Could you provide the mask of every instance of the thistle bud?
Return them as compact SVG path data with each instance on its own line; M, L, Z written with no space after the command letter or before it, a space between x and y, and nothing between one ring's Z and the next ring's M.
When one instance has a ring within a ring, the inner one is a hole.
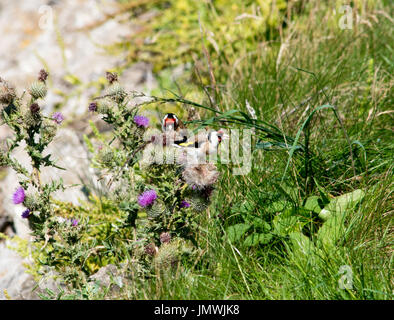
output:
M179 156L182 150L178 149L180 148L170 147L166 147L168 148L163 148L163 152L162 156L163 160L163 163L170 164L174 164L179 162Z
M193 166L188 167L183 171L182 176L186 183L196 186L196 188L201 189L211 186L217 182L219 174L215 165L210 163L205 164L201 164Z
M42 126L41 136L44 142L45 141L47 143L51 142L56 135L57 130L57 126L54 122L49 120L45 120Z
M114 159L114 154L112 150L108 148L106 148L99 151L98 158L101 163L108 166L111 164Z
M156 218L166 213L166 207L164 203L160 200L156 200L151 206L147 207L147 216L150 218Z
M30 194L27 194L23 203L26 208L30 209L30 211L32 211L39 210L41 206L41 201L40 197L38 193L34 193Z
M171 241L171 237L170 233L166 232L164 232L160 234L160 242L163 243L169 243Z
M38 111L35 111L38 106L38 110L39 110L39 106L37 104L37 107L32 105L33 107L34 108L31 107L24 112L22 118L23 116L23 121L26 126L28 127L32 127L36 126L40 123L41 119L41 117Z
M111 109L111 101L108 99L101 99L97 102L96 107L96 109L98 113L103 114L108 114Z
M169 242L171 243L166 243L160 246L160 247L154 259L154 263L157 268L162 269L167 269L171 267L175 267L176 265L180 260L180 254L178 246L180 244L177 242Z
M7 105L11 103L14 99L16 96L15 90L9 83L4 80L0 78L0 104L4 104Z
M151 255L149 256L154 256L156 254L158 249L157 248L154 244L151 243L146 246L144 250L146 254Z
M89 104L89 108L88 108L90 112L96 112L97 110L97 104L96 102L92 102Z
M39 81L35 81L31 86L29 90L29 92L33 98L37 99L46 97L47 92L47 88L44 82Z
M111 99L118 103L120 103L124 100L127 95L127 94L124 89L118 82L114 82L110 87L109 86L108 93L111 97Z
M156 155L156 146L152 145L153 144L149 144L144 148L140 162L141 167L145 167L155 163Z
M194 195L192 196L186 200L190 205L192 209L198 212L201 212L205 210L208 206L208 201L206 198L196 195Z

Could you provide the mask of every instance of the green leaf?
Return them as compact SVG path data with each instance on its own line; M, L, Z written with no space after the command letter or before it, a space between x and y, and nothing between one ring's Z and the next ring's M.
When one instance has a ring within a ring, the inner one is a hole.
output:
M78 85L82 84L82 81L76 76L72 74L68 74L64 76L64 80L69 83L73 85Z
M255 233L250 235L245 239L244 244L247 246L256 246L259 242L259 234L255 234Z
M310 239L300 232L294 232L289 234L293 249L292 252L293 256L297 257L298 258L303 258L308 257L313 258L313 256L315 252L315 247L313 243L309 240Z
M255 146L256 149L269 150L279 150L277 149L289 150L291 147L291 145L283 143L284 142L257 142ZM295 146L295 150L302 150L302 147L298 145L299 146Z
M308 210L311 211L312 211L318 214L320 213L322 209L321 209L319 201L320 202L321 202L320 198L317 196L311 196L309 197L308 197L303 207Z
M260 234L259 240L260 244L267 244L272 240L273 236L271 233L268 233L264 234Z
M314 178L313 180L317 187L320 195L321 201L322 199L322 204L325 205L329 203L330 201L330 200L327 195L325 190L320 186L317 180L317 179Z
M83 135L84 142L85 142L90 153L94 153L94 148L92 143L86 134Z
M337 241L343 237L345 233L345 229L344 220L343 216L333 216L323 223L322 227L319 230L317 234L317 239L319 244L324 246L327 249L336 245Z
M299 192L298 188L294 187L290 187L290 186L283 183L276 185L278 186L278 190L282 192L285 196L292 200L292 201L297 203L299 199L298 190Z
M271 225L262 219L258 217L255 217L249 222L253 225L255 229L258 228L262 230L263 231L267 232L271 230Z
M231 242L235 242L237 241L250 229L251 225L249 224L240 223L229 227L227 229L227 233L228 237Z
M269 213L278 213L283 211L286 207L286 203L283 201L278 201L271 203L266 209L265 207L265 211Z
M365 191L358 189L352 192L342 195L330 201L330 203L319 213L319 217L323 219L323 220L327 220L331 217L338 215L345 215L347 211L354 209L357 204L362 200L365 195Z
M247 246L255 246L259 244L266 244L270 242L272 238L272 234L266 233L255 233L250 235L245 239L244 244Z
M297 216L291 215L292 214L292 210L288 210L283 213L274 217L273 222L273 229L274 233L280 236L284 237L288 235L292 232L301 231L302 227L302 223L299 220Z
M101 141L105 141L104 137L101 135L98 129L94 123L93 121L89 120L89 124L95 137Z

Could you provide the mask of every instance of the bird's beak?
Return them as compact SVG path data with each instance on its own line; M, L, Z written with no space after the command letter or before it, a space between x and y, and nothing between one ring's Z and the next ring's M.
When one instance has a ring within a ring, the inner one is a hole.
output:
M227 134L223 132L219 137L221 138L221 142L223 140L229 140L230 138L231 137Z
M221 129L217 131L218 133L218 137L220 137L220 141L225 140L229 140L229 138L230 138L228 134L225 133L224 129Z

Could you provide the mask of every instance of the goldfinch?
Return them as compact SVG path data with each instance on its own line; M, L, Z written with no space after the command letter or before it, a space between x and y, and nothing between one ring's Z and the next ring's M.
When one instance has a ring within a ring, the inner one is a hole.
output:
M162 123L162 131L165 132L173 131L177 131L180 125L180 122L178 118L175 114L171 113L167 113L163 118Z
M184 148L187 158L187 162L193 164L205 162L206 158L214 155L217 153L219 145L222 141L222 140L227 138L223 130L217 131L210 131L206 133L200 134L194 137L190 140L185 143L178 144L180 145L178 146Z
M185 128L183 124L174 113L168 113L163 117L162 124L162 131L172 139L176 145L178 145L187 141L187 134Z

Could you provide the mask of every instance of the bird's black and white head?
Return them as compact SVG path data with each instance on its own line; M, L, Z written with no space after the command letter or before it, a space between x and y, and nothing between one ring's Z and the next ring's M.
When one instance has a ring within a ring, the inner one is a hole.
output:
M211 145L215 147L219 146L219 145L222 141L224 137L224 132L221 130L217 131L212 131L208 133L208 140Z
M179 125L179 120L175 114L171 113L167 113L164 117L162 121L162 128L163 132L174 131L178 129Z
M217 142L218 144L222 142L223 140L228 138L228 137L222 129L221 129L217 131L213 131L209 132L208 136L208 140L212 143L213 142Z

